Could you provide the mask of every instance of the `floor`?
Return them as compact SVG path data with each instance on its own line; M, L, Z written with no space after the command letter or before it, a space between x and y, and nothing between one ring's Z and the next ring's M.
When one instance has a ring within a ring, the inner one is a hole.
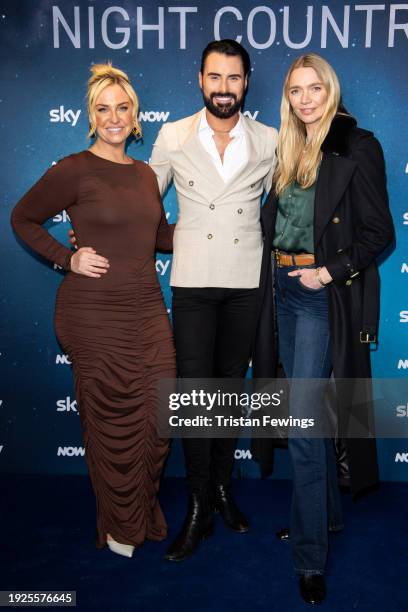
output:
M113 610L215 612L294 612L309 608L299 598L296 579L291 568L290 546L277 540L274 534L277 529L287 524L291 482L284 480L234 480L235 498L251 520L251 530L246 534L236 534L226 529L217 515L215 534L204 543L193 557L179 564L166 562L163 557L168 542L144 544L130 560L115 555L106 549L99 551L94 548L94 500L87 477L79 476L2 476L1 481L3 496L1 507L3 529L0 554L0 590L76 590L78 609L106 611ZM379 490L354 503L348 494L343 495L346 528L343 533L330 536L330 554L327 575L328 597L318 609L336 612L357 611L408 612L408 483L385 483ZM161 500L169 525L169 538L174 536L184 517L185 492L183 479L166 478L162 485Z

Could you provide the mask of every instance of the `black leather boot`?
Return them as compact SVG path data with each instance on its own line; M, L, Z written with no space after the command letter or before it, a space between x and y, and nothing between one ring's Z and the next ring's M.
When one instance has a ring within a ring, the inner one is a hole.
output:
M301 596L305 602L313 605L318 604L323 602L326 596L326 587L325 580L323 575L302 575L299 580L299 588Z
M208 493L192 493L189 498L188 511L182 529L168 549L165 558L170 561L181 561L192 555L197 548L201 540L210 536L213 531L213 509L210 503Z
M226 526L239 533L246 533L249 529L249 522L236 505L231 493L230 488L224 485L216 485L214 489L214 508L219 511L223 519Z

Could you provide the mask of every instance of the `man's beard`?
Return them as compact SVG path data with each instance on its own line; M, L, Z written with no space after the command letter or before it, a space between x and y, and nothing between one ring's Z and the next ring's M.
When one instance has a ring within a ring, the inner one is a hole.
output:
M216 117L222 119L229 119L238 112L241 108L244 99L237 99L236 95L232 93L213 93L208 97L203 93L203 98L205 106L210 113ZM233 101L231 104L220 105L216 105L213 101L214 97L228 97L232 97Z

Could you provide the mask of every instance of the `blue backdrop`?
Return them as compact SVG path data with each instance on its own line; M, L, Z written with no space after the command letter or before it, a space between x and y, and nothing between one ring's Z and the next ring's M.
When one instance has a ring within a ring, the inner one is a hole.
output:
M298 54L311 50L326 56L340 77L345 104L363 127L374 131L383 145L387 166L389 194L397 235L397 247L381 265L382 293L380 344L372 356L375 377L403 378L408 371L408 298L406 287L408 276L408 209L406 195L408 164L406 145L407 107L406 57L408 49L408 4L371 4L310 1L268 2L261 6L250 0L233 0L230 6L214 0L199 1L185 7L173 2L144 1L90 2L3 0L0 17L2 90L0 119L2 184L0 261L1 269L0 301L1 307L0 470L7 472L85 472L82 443L69 363L56 341L53 329L54 298L62 272L31 254L14 238L9 223L10 210L23 193L59 158L87 147L88 124L85 103L85 87L91 63L110 61L128 73L140 97L144 142L130 146L130 155L148 161L152 145L163 122L176 120L199 110L203 104L197 80L202 48L213 38L237 38L250 52L253 67L245 113L267 124L278 126L282 81L289 65ZM408 480L408 440L379 440L380 467L383 480ZM244 441L238 445L236 467L238 475L253 476L259 474ZM167 305L170 310L169 275L170 257L158 257L157 268ZM64 212L47 222L53 236L66 243L69 220ZM179 443L173 445L166 475L183 475L183 464ZM173 189L164 203L171 222L177 219L177 205ZM279 451L275 476L288 475L287 452Z

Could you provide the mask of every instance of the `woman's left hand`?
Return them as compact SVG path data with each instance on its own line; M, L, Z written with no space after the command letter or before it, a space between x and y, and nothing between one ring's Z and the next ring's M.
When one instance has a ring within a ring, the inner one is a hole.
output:
M306 268L302 268L288 273L289 276L295 277L299 277L300 282L308 288L313 289L318 289L323 287L317 278L316 269ZM328 271L326 267L322 267L319 272L319 276L321 280L325 285L329 284L332 280L332 278Z

